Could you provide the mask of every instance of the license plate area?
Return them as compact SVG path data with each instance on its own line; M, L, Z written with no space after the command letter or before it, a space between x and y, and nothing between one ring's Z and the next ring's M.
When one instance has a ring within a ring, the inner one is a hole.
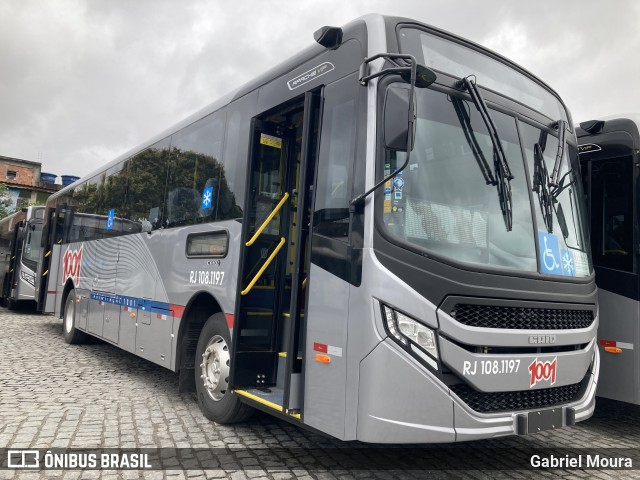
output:
M521 435L542 432L542 431L555 429L563 427L563 408L561 407L554 408L530 412L526 414L519 414L517 420L517 433Z

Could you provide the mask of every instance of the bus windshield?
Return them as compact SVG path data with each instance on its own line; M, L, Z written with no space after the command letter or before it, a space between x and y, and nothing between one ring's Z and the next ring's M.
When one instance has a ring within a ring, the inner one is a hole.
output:
M515 100L545 115L554 120L562 119L571 123L566 110L558 98L549 91L526 75L499 61L475 50L414 28L402 28L400 32L400 44L403 52L413 54L419 63L433 69L462 78L471 75L475 76L478 84Z
M34 229L29 228L27 233L27 237L24 245L23 258L28 261L38 262L39 260L41 249L42 224L35 224L31 227Z
M590 272L582 229L584 208L572 168L576 162L565 160L561 171L562 185L553 201L555 210L563 212L563 218L554 217L554 227L550 233L542 220L539 206L534 211L539 212L534 223L529 188L519 133L523 138L529 171L533 172L533 148L540 135L540 130L518 121L512 116L493 110L491 115L513 177L510 181L512 225L510 230L501 205L500 193L495 183L494 147L485 123L471 101L432 90L416 90L418 113L415 144L409 166L386 185L383 218L387 233L410 248L427 251L456 261L522 271L568 276L588 276ZM386 151L385 174L391 173L404 163L405 152ZM552 170L557 149L557 138L549 134L543 157ZM536 255L536 240L539 244L540 255Z

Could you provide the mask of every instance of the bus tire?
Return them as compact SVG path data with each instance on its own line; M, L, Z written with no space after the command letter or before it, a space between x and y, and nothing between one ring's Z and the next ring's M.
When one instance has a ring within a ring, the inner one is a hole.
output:
M75 290L71 290L68 295L66 300L63 317L63 333L65 342L69 344L81 344L86 342L89 336L85 333L75 328L76 297Z
M9 290L8 286L9 282L8 274L5 274L3 278L2 287L1 297L2 305L6 307L6 302L9 295Z
M237 395L233 394L228 386L230 367L230 346L231 342L229 330L223 313L216 313L207 320L200 334L196 350L195 363L195 373L196 393L199 407L206 418L221 424L228 424L242 422L249 418L253 412L253 408L241 402Z

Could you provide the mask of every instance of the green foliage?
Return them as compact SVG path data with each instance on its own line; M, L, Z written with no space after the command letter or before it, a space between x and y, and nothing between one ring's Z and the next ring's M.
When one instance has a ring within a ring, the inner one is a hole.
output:
M69 204L76 208L76 212L103 215L108 215L109 210L114 209L116 217L139 223L141 230L191 224L218 219L235 218L242 216L240 208L235 205L235 197L229 189L225 177L223 165L215 157L189 150L183 151L174 147L169 154L169 148L149 148L124 163L122 170L107 177L105 172L84 183L73 192ZM203 190L212 185L214 189L213 208L201 209L201 198Z
M0 182L0 219L8 216L11 212L8 211L7 207L9 207L12 203L11 199L7 195L8 188L6 184Z

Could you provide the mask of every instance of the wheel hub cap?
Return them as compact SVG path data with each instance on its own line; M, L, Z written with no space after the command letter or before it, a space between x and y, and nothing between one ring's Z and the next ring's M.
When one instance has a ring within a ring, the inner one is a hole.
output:
M204 387L208 394L214 401L218 401L222 399L228 388L228 383L230 359L228 346L222 336L216 335L210 339L202 355L201 372L201 377Z

